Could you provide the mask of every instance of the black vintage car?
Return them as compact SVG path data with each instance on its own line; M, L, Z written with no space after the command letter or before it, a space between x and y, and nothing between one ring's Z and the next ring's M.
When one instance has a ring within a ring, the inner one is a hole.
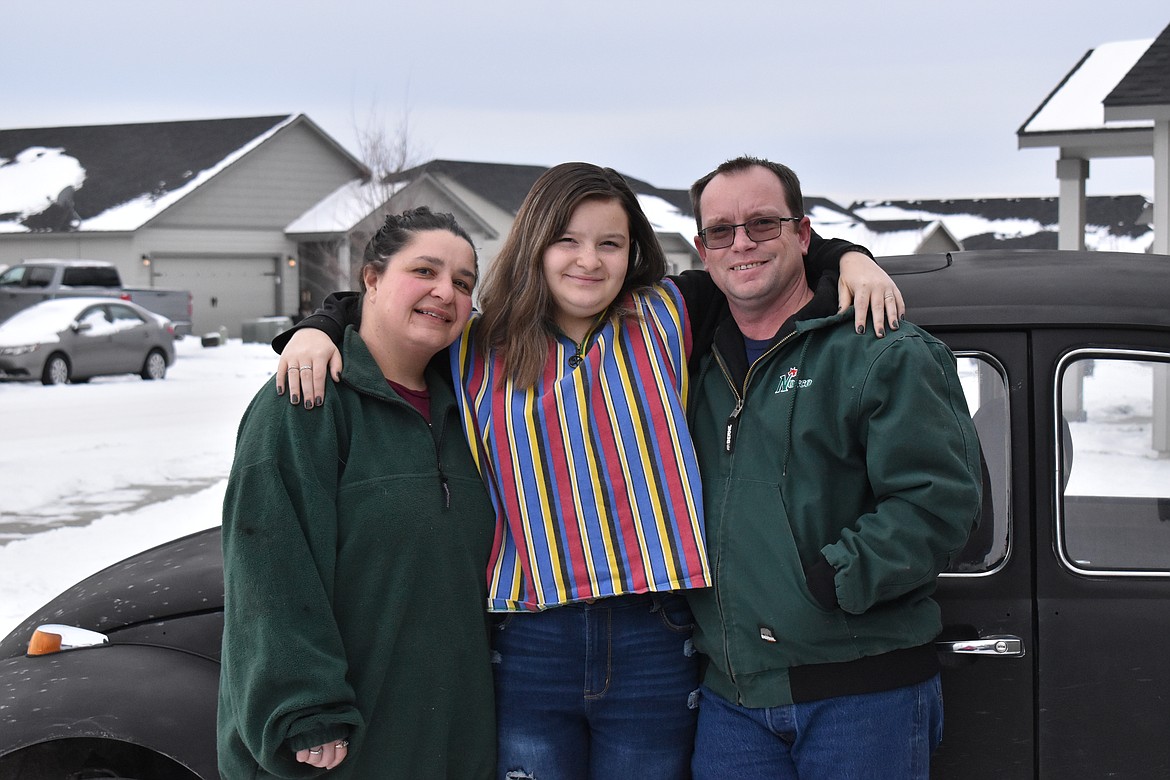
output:
M945 628L937 643L944 666L946 735L933 763L935 777L1161 778L1170 776L1170 379L1170 257L1103 253L969 252L882 259L911 302L910 316L953 348L985 453L985 516L960 562L939 581ZM0 644L0 778L216 778L214 726L223 597L219 533L211 529L135 556L78 584L30 617ZM55 623L66 650L34 640L41 655L25 655L36 626Z

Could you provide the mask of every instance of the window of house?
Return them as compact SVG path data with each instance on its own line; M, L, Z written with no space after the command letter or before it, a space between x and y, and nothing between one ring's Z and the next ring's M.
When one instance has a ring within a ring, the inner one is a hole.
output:
M1170 573L1170 356L1153 353L1110 350L1074 353L1065 357L1058 370L1056 438L1058 446L1058 545L1065 564L1076 571L1125 575Z
M984 462L983 508L978 526L974 530L966 546L947 573L985 574L994 571L1006 560L1009 548L1010 510L1010 462L1009 411L1006 375L1000 363L989 354L957 353L959 375L979 438Z

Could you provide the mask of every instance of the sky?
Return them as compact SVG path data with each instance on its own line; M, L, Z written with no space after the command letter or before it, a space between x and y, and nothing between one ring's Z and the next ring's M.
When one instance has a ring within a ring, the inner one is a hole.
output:
M604 164L660 187L680 189L727 158L747 153L787 163L801 175L805 191L848 204L856 200L1057 195L1056 149L1016 149L1016 132L1086 52L1107 42L1154 38L1170 23L1170 10L1149 0L1030 2L937 3L920 0L809 3L676 0L594 0L572 3L531 0L438 0L422 3L393 0L265 0L182 3L154 0L62 0L8 8L0 64L4 79L0 128L44 127L304 113L352 152L362 132L380 128L388 138L404 137L416 163L434 158L549 165L574 158ZM1088 195L1153 194L1152 162L1148 159L1093 160Z

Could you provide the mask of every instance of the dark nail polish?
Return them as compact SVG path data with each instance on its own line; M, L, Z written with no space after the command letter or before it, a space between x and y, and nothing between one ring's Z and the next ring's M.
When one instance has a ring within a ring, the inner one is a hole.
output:
M315 406L321 406L323 403L323 399L321 396L317 396L314 402Z
M857 326L856 330L857 334L862 335L865 333L865 326L863 325L859 325L861 326Z
M277 392L278 396L283 396L285 392L285 388L280 386L277 386Z
M306 399L303 407L307 410L311 410L313 408L314 404L312 399Z
M295 395L292 395L290 400L293 405L298 405L299 403L299 396Z
M896 319L891 321L891 328L895 330L897 330L900 326L900 321Z

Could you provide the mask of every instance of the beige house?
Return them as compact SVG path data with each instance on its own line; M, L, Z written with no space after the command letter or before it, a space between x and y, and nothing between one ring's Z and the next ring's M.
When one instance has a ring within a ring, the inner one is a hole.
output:
M346 182L367 173L361 163L303 115L105 126L0 130L0 265L38 257L102 259L116 263L127 286L187 289L193 294L193 329L196 334L223 329L238 337L242 321L297 312L300 285L297 243L286 232L287 225Z

